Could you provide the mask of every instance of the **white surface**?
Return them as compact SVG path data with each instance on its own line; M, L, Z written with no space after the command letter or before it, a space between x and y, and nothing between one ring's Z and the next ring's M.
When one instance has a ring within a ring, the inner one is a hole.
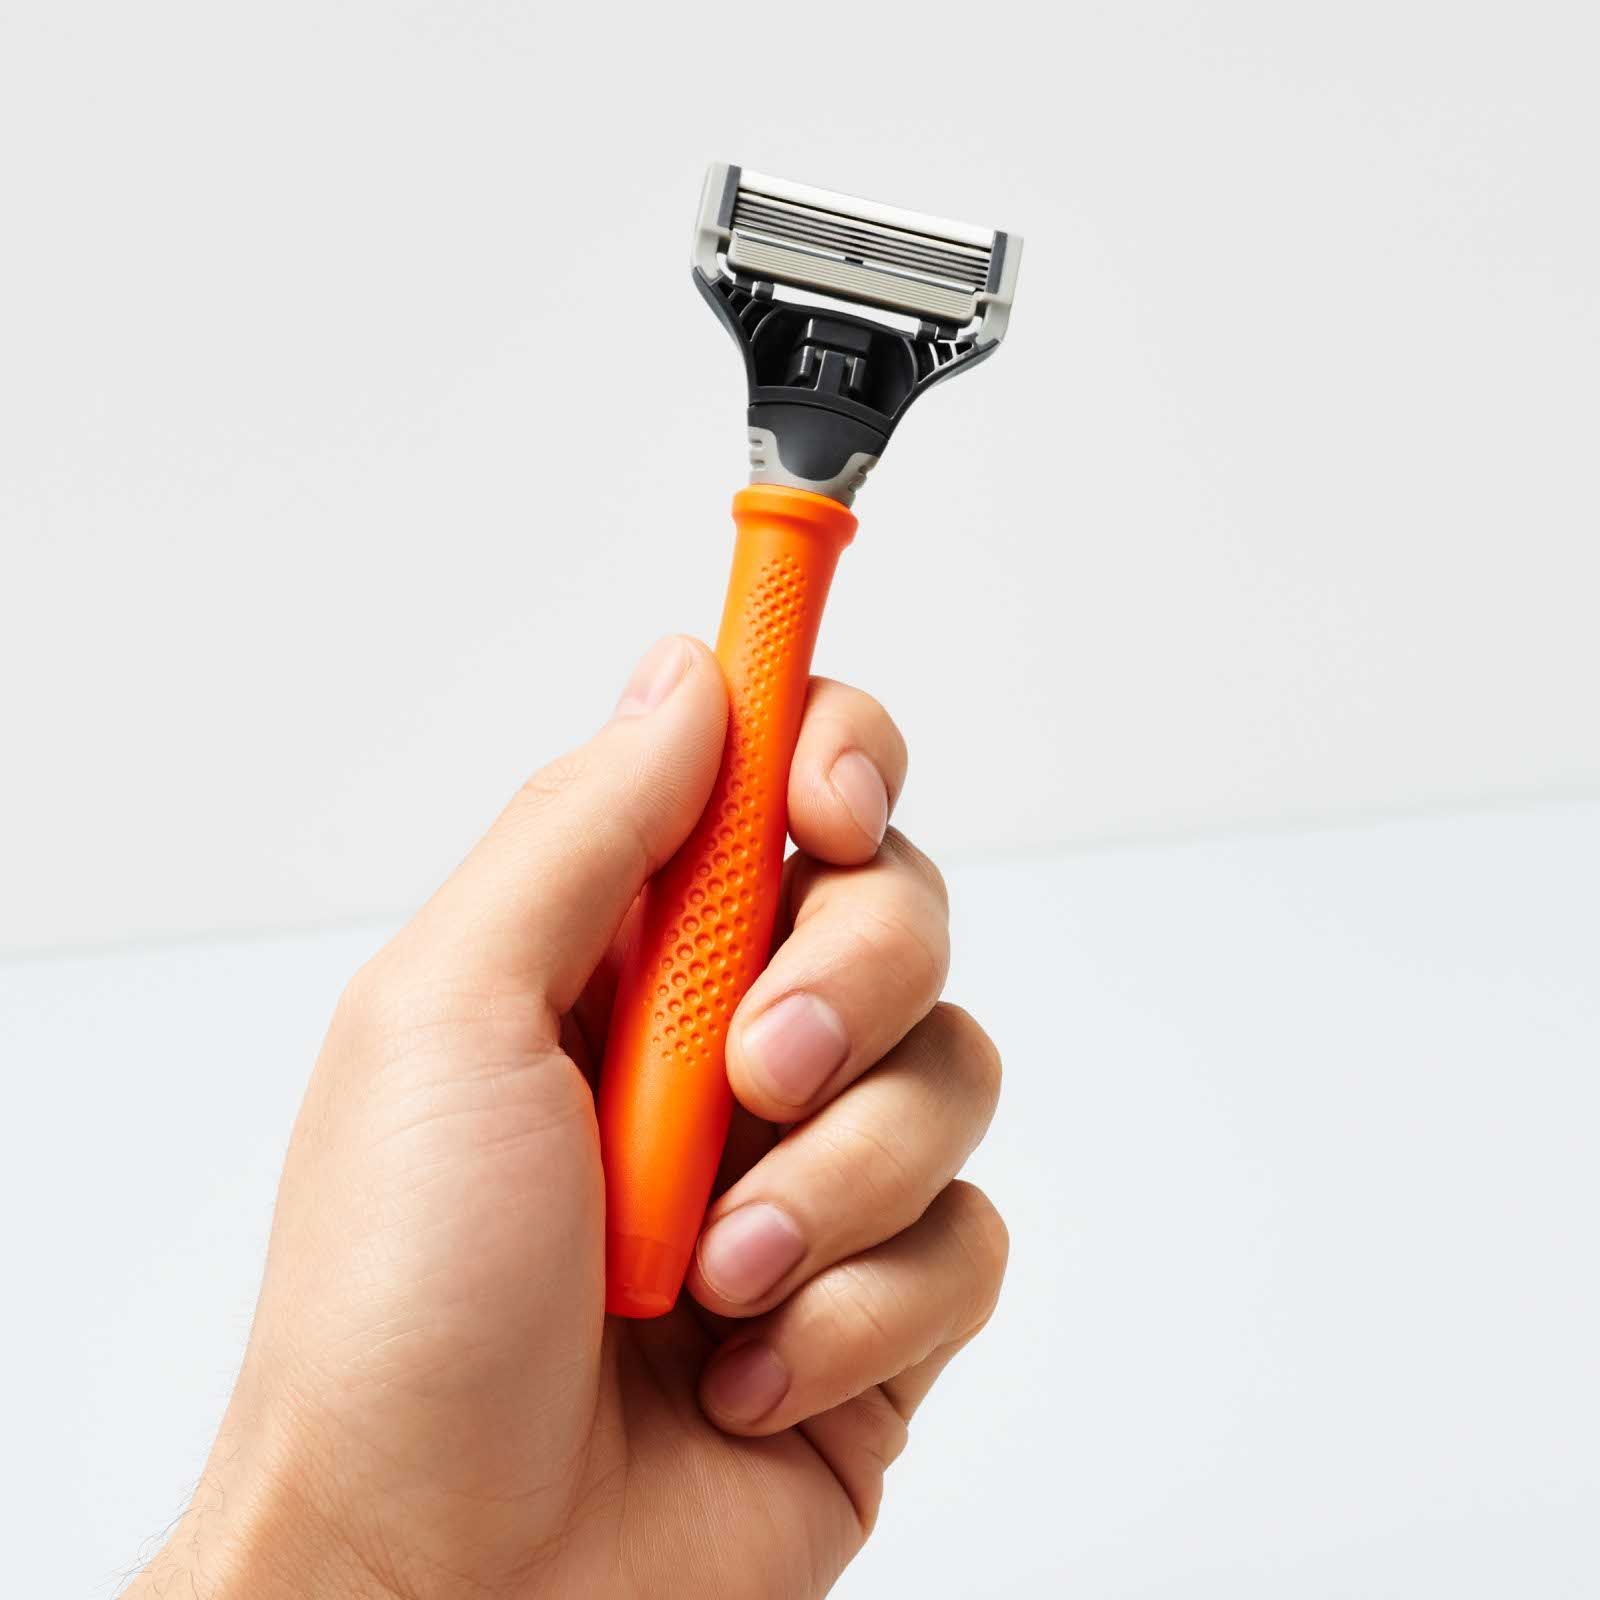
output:
M880 1534L837 1592L842 1596L1222 1600L1587 1598L1600 1590L1599 1504L1600 1174L1594 1139L1600 1120L1600 806L967 866L951 874L958 950L950 991L994 1030L1009 1063L1004 1107L971 1172L999 1198L1014 1232L1011 1279L996 1323L939 1385L894 1470ZM27 1536L8 1541L7 1592L102 1597L182 1501L222 1404L248 1321L278 1159L302 1081L338 988L380 933L372 928L0 965L9 1106L0 1176L9 1312L0 1327L0 1367L10 1376L3 1501Z
M30 949L156 932L294 925L403 908L456 857L531 764L587 729L655 634L714 629L744 438L738 359L687 282L688 237L703 163L714 156L1027 235L1011 344L990 367L922 401L866 492L818 664L877 691L908 726L917 760L907 822L940 852L1595 787L1600 424L1600 210L1593 205L1598 24L1592 6L1427 4L886 7L831 3L740 10L306 0L252 7L193 0L11 0L0 17L0 677L4 683L0 946Z

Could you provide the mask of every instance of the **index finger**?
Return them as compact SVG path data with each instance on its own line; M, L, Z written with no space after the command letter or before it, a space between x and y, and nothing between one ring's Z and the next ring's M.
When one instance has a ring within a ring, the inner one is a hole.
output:
M843 867L870 861L882 842L892 808L903 786L907 767L906 740L878 701L859 690L826 678L812 678L788 782L789 830L799 850L820 861Z

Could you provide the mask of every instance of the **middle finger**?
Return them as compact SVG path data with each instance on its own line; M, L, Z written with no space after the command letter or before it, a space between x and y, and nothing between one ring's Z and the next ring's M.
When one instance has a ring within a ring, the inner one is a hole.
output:
M795 914L792 931L741 1002L730 1025L726 1053L729 1082L737 1099L755 1115L774 1122L793 1123L816 1109L886 1053L930 1011L942 989L949 961L948 908L943 882L935 867L895 830L890 830L875 858L864 866L837 870L799 857L789 891Z

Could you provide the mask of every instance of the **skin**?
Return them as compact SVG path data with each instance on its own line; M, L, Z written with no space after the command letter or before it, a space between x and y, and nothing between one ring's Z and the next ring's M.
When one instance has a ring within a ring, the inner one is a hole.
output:
M597 737L530 779L479 845L407 928L354 977L339 1004L297 1122L281 1182L264 1283L242 1370L194 1501L128 1596L323 1600L797 1597L823 1595L868 1537L911 1417L947 1363L992 1314L1005 1265L1006 1231L990 1201L954 1176L990 1121L1000 1085L996 1050L964 1011L938 1003L948 960L946 893L933 865L885 823L905 777L905 743L877 702L840 684L814 680L790 782L791 858L774 957L735 1015L726 1056L738 1107L722 1178L684 1294L671 1315L645 1322L603 1315L603 1195L591 1090L617 967L640 886L688 834L711 788L724 735L726 691L704 645L673 638L650 652ZM769 1075L755 1024L797 994L831 1009L841 1060L798 1102ZM716 1251L709 1232L730 1217L735 1248Z

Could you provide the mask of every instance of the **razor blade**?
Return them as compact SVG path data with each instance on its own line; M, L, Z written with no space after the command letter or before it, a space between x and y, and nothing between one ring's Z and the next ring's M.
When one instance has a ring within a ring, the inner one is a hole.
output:
M707 173L694 235L693 264L696 284L740 344L747 366L752 481L780 483L823 493L848 505L912 400L928 386L990 355L1006 333L1022 252L1016 235L863 200L718 162Z

